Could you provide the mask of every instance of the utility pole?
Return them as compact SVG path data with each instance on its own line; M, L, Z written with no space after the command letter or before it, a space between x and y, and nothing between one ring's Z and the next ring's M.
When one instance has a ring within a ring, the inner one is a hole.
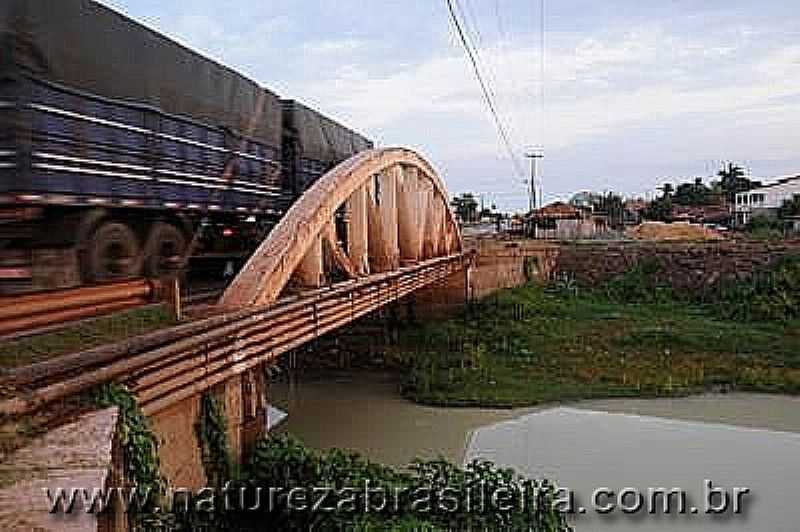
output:
M539 197L537 202L536 180L538 173L538 160L545 158L542 149L536 149L524 155L531 160L531 172L529 192L529 203L530 211L537 209L543 198ZM540 196L541 194L541 188L540 190Z

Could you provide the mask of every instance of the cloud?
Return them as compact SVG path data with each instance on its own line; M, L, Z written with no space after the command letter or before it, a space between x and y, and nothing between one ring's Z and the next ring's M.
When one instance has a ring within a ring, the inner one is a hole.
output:
M353 38L342 38L344 39L326 40L308 42L303 45L304 51L311 54L328 55L339 55L352 53L362 48L365 43L361 40Z
M565 47L548 51L548 145L558 148L573 145L587 136L603 134L630 123L653 122L695 113L724 114L768 103L771 99L796 95L800 74L800 47L773 50L765 58L736 56L737 60L730 64L727 58L739 48L733 45L714 45L714 39L689 41L650 28L630 32L622 36L591 36L579 40L572 49ZM383 129L408 116L427 122L427 117L460 113L464 123L487 115L474 79L460 51L450 50L413 65L406 66L389 75L373 76L368 68L341 67L328 78L304 88L316 101L335 102L336 109L355 122L373 129ZM520 83L511 76L502 77L496 74L492 78L503 112L521 133L530 133L530 124L540 120L531 102L537 91L534 83ZM499 44L483 51L483 63L504 66L503 72L530 72L539 52L535 47L518 47L513 50ZM695 70L734 70L738 81L733 85L710 82L699 86L693 82ZM485 149L496 150L496 142L489 127ZM775 77L768 83L764 83L764 75Z
M756 73L771 79L786 79L795 81L795 86L800 76L800 45L793 45L773 51L760 61L756 66Z
M546 171L555 176L551 191L613 186L636 191L671 172L688 173L712 159L773 160L767 167L787 173L800 167L795 131L800 119L800 49L788 15L794 8L789 4L753 7L742 2L679 8L656 3L618 2L599 9L582 1L553 6L547 44L546 118L538 110L538 43L525 9L506 14L505 31L491 32L494 10L482 21L481 62L493 88L501 116L511 132L516 152L543 141L547 148ZM504 187L511 169L460 43L448 31L446 11L425 2L411 9L401 2L366 6L352 0L318 7L286 2L255 3L239 0L230 17L215 17L209 3L197 3L191 10L172 8L173 17L162 15L158 25L188 44L249 75L285 96L299 99L384 143L408 145L422 150L445 171L452 192ZM140 2L113 0L139 10ZM399 25L387 32L388 23Z

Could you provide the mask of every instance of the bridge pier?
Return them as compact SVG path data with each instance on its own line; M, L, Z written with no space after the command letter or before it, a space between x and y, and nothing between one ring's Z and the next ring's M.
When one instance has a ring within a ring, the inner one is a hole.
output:
M168 408L149 417L149 423L159 442L159 456L161 464L161 471L171 486L194 489L198 489L206 485L202 458L196 436L195 426L200 410L200 396L195 396L175 404Z
M197 430L197 424L202 414L200 395L196 395L149 416L151 426L158 439L162 472L172 487L196 490L208 485L201 442ZM258 440L267 433L267 382L264 366L257 366L212 387L207 393L213 396L224 411L230 460L234 463L242 463Z
M471 268L465 268L462 270L454 273L443 280L415 292L413 296L413 318L422 320L449 317L464 307L471 299L470 281L471 273Z

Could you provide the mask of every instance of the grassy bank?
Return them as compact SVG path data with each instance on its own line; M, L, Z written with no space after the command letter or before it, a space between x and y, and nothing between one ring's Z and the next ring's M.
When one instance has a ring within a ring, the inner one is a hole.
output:
M505 291L482 302L453 319L406 330L398 356L410 369L405 388L406 396L416 401L434 405L516 407L548 402L591 398L683 395L716 388L771 392L800 393L800 320L761 322L734 321L720 316L718 308L699 306L665 297L641 304L616 303L598 291L581 293L569 290L551 291L533 285Z

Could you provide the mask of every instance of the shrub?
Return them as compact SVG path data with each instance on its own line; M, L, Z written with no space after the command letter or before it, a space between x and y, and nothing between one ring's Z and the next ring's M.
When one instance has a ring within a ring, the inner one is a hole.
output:
M603 288L604 295L611 301L619 303L640 303L661 302L674 299L674 293L670 286L662 282L659 275L663 269L662 265L655 259L641 261L628 271L607 282Z
M501 469L488 462L475 462L462 469L445 461L416 461L404 472L367 461L357 454L338 450L319 452L311 450L291 436L264 438L258 443L251 460L244 470L243 482L251 490L263 488L262 504L269 488L282 488L272 509L264 508L260 511L235 513L227 521L231 530L262 530L269 529L292 530L443 530L490 529L525 530L545 532L566 532L572 530L566 525L565 516L554 508L555 488L550 482L524 479L508 469ZM444 487L459 495L479 488L490 494L502 488L512 490L525 488L532 494L523 510L502 511L488 504L480 508L465 508L463 496L459 498L457 508L443 498L438 498ZM330 487L333 498L329 504L337 506L338 511L326 512L307 510L290 509L287 492L294 488ZM367 503L365 486L384 489L390 498L399 493L408 497L384 502L370 499L373 511L368 514L362 511ZM419 489L430 495L429 502L413 511L411 502L420 500Z
M780 261L770 270L757 273L749 280L727 285L721 291L720 299L715 306L718 312L726 318L744 321L754 320L759 321L774 320L785 321L800 317L800 257L790 257Z

